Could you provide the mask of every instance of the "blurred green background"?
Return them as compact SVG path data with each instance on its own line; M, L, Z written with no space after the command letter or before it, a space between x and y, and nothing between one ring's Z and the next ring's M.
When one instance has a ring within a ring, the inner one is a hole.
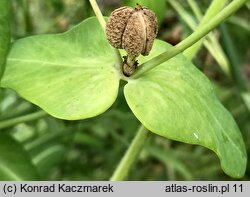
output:
M28 122L24 122L2 129L1 133L10 133L15 140L24 147L38 171L42 180L108 180L128 147L140 124L127 106L121 87L116 103L106 112L98 117L79 121L65 121L46 115ZM249 156L250 150L250 98L249 94L250 78L250 7L245 6L231 17L212 34L215 39L211 46L219 46L220 50L215 55L210 53L205 46L201 47L193 61L198 68L206 74L213 84L220 100L231 113L235 119L242 133ZM235 180L225 175L222 170L217 156L211 151L200 146L191 145L169 140L152 134L148 140L136 163L129 174L129 180ZM12 0L12 6L12 40L38 34L64 32L78 23L94 14L88 0L51 0L47 1L39 0ZM159 20L159 31L158 38L175 45L191 33L190 23L197 24L197 20L189 1L174 1L181 3L176 6L169 1L148 1L152 3L147 5L157 13ZM40 109L23 99L11 90L2 90L0 104L0 122L39 111ZM131 5L136 1L123 0L99 0L98 3L104 15L108 16L111 11L123 5ZM194 1L199 8L201 13L205 13L211 1L204 0ZM248 164L246 173L242 180L250 180L250 165ZM12 150L6 148L1 142L0 151L3 150L11 155ZM181 17L179 11L184 8L188 17ZM226 72L225 66L228 66L229 73ZM0 163L3 162L0 154ZM223 58L218 57L221 53ZM13 145L13 149L17 148Z

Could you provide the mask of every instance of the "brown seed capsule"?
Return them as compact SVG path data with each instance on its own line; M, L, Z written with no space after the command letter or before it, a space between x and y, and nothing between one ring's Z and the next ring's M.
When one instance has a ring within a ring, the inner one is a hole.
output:
M148 55L152 47L155 38L158 32L157 18L153 11L142 7L139 4L135 9L128 7L122 7L117 9L112 12L108 20L106 27L106 32L107 38L110 44L114 47L120 49L125 49L130 57L136 57L140 55L140 54L144 55Z

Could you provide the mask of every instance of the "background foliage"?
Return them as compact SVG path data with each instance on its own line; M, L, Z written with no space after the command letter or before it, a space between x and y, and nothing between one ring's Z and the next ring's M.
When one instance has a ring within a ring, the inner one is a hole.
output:
M126 104L122 90L120 90L119 98L111 109L98 117L80 121L64 121L45 115L33 121L20 123L8 128L2 129L0 145L0 169L14 170L17 179L35 179L20 172L25 171L14 166L17 161L29 167L31 174L42 180L108 180L129 144L139 126L138 122ZM203 46L192 61L211 79L216 90L217 95L226 108L232 113L243 135L249 156L250 148L250 123L248 94L245 90L249 89L250 81L250 55L249 24L250 16L248 7L244 7L214 32L216 40L224 53L233 77L229 77L218 60ZM129 180L233 180L222 172L218 158L210 151L200 146L195 146L168 140L152 134L137 162L130 174ZM63 32L88 17L94 15L88 1L66 0L37 1L21 0L12 0L12 40L36 34ZM160 32L158 37L172 44L176 44L192 31L184 18L180 17L176 8L170 3L166 3L165 13L161 10L156 10L160 15ZM3 90L0 103L0 122L16 117L38 111L37 107L24 100L11 90ZM103 0L98 2L105 16L109 15L111 11L121 5L122 1ZM197 22L189 4L187 2L182 5L193 22ZM209 1L197 1L203 14L209 5ZM249 163L247 169L243 180L249 180L250 168ZM0 180L9 180L4 174L0 174ZM10 153L15 162L8 160Z

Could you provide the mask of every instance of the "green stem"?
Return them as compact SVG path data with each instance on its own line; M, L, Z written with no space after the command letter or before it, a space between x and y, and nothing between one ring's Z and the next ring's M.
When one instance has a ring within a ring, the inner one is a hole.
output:
M47 112L41 111L40 111L26 115L14 118L7 120L1 121L0 124L0 130L3 129L13 126L19 123L22 123L32 121L43 117L49 114L45 113Z
M98 5L96 1L97 0L89 0L89 1L96 16L98 20L101 25L101 26L105 32L106 22L102 14L101 10L100 10Z
M198 20L201 21L202 17L202 13L198 5L195 0L187 0L188 3L195 15Z
M225 6L228 0L213 0L211 4L205 14L197 28L197 29L201 28L212 18L218 14L221 9ZM184 53L184 55L190 59L192 59L195 55L201 46L203 42L203 40L200 40L200 41L196 43L187 49ZM200 12L197 10L196 9L195 3L189 0L189 1L191 4L191 6L196 14L197 18L199 19Z
M127 57L127 62L128 66L133 67L134 64L136 60L136 58L128 56Z
M138 131L130 146L123 157L119 164L114 173L110 179L112 181L120 181L124 180L127 176L129 171L134 163L140 151L145 143L145 141L149 133L147 129L142 125L141 126Z
M221 68L228 77L231 77L229 69L229 64L227 58L218 41L214 33L213 34L212 32L207 35L207 39L204 39L204 46L207 48L210 53L218 63ZM187 24L194 32L196 28L197 30L197 24L193 18L183 7L178 1L168 0L170 1L168 1L178 14ZM186 50L185 50L183 54L189 59L192 59L196 52L197 52L196 43L190 47ZM195 13L196 17L200 20L202 16L201 12L194 0L188 0L188 1L191 5L192 9Z
M191 35L168 51L165 52L157 56L143 64L139 66L139 67L131 77L132 78L137 78L143 74L144 73L154 68L164 62L168 60L187 49L202 38L218 25L232 14L243 5L246 1L247 0L235 0L226 7L205 25L202 28L198 29L192 34Z
M215 16L216 16L216 13L217 15L219 11L225 6L228 1L229 0L213 0L211 4L205 14L201 21L200 26L201 24L201 26L205 24Z
M106 22L98 5L96 1L97 0L89 0L90 3L94 12L95 12L95 14L98 20L101 25L101 26L105 33ZM121 68L121 66L123 61L121 56L119 50L114 48L114 52L116 57L116 61L118 64L120 70Z

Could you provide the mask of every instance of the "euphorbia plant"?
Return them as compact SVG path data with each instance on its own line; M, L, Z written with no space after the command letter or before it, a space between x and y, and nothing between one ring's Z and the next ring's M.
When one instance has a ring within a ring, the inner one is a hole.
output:
M181 52L190 47L204 36L245 3L245 0L235 0L217 14L206 24L201 26L190 36L174 47L160 40L156 40L148 56L139 56L137 60L139 65L128 77L123 74L124 62L121 57L126 54L123 50L119 51L110 46L104 32L105 22L95 1L90 0L97 17L89 18L65 33L52 35L41 35L29 37L15 41L12 46L9 54L4 75L1 83L1 87L14 89L24 98L37 105L53 116L61 119L74 120L89 118L96 116L104 112L113 104L117 97L120 80L128 82L124 87L124 95L131 110L142 124L128 150L120 163L111 180L124 180L131 166L134 162L150 131L158 135L171 139L187 143L201 145L214 151L220 159L222 168L228 175L239 178L244 175L246 164L246 154L244 144L238 127L230 114L217 99L209 81Z

